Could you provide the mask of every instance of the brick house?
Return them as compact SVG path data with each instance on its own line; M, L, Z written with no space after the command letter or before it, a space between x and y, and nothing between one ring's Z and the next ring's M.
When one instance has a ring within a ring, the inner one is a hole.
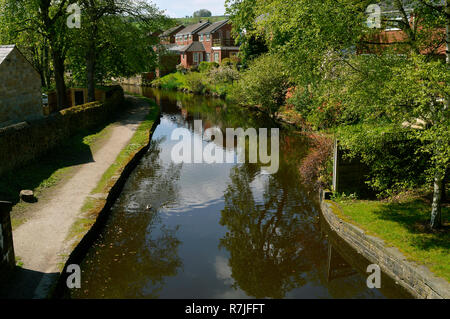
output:
M41 78L39 74L35 69L22 54L15 45L1 45L0 51L0 126L5 126L19 122L32 120L43 117L42 97L41 86Z
M403 54L408 47L408 37L406 33L399 28L397 21L402 21L403 13L398 11L391 3L380 3L383 18L388 21L385 27L382 31L363 40L357 47L357 54L379 54L386 49L395 45L395 49L398 54ZM446 38L446 31L444 27L441 28L436 28L431 35L431 39L420 48L420 53L426 55L432 55L445 60L446 46L445 40ZM405 6L405 13L413 30L421 30L420 21L412 8L408 6ZM441 0L442 9L445 2Z
M235 46L235 39L231 36L232 26L228 19L220 21L214 23L199 32L199 42L202 43L205 48L205 61L210 62L215 62L220 63L223 59L232 57L238 55L239 51L239 46Z
M175 38L177 33L181 31L185 28L183 25L178 25L165 31L159 35L160 41L160 45L155 46L154 49L157 53L158 57L158 66L155 71L155 77L161 77L175 71L177 65L181 63L180 55L178 51L172 49L177 46Z
M185 28L183 25L178 25L176 26L171 28L165 31L161 34L159 36L160 40L160 44L165 45L173 44L176 42L175 39L175 35L181 31Z
M171 43L167 45L168 37L161 41L162 44L165 44L169 52L179 55L180 59L180 64L185 68L190 68L198 65L203 61L212 62L214 61L220 63L223 59L238 55L240 47L235 45L235 41L231 35L232 26L228 19L212 23L203 21L186 27L180 31L175 36L175 44Z

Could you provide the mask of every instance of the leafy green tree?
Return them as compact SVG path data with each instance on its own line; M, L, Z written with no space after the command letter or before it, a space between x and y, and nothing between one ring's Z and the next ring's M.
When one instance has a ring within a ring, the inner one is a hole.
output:
M201 9L197 11L196 10L193 14L193 17L211 17L212 15L212 14L209 10L205 9Z
M281 58L273 54L267 54L261 56L250 63L249 68L243 72L240 80L234 90L234 95L236 100L243 104L261 106L262 109L273 116L284 103L287 91L290 85L287 69Z
M36 33L44 39L45 46L48 46L52 61L55 82L57 94L57 103L60 108L68 105L65 80L65 60L67 51L70 45L68 34L68 29L66 23L67 11L66 13L67 6L75 2L74 0L62 0L57 2L49 0L3 0L2 5L3 12L2 19L2 29L7 29L9 33L17 36L22 35L23 39L33 38ZM46 48L40 52L45 59L46 56ZM48 69L46 61L42 61L43 67Z
M151 55L150 61L154 61L154 55L151 46L157 43L156 38L148 35L155 31L166 27L169 19L164 16L161 11L154 6L142 1L134 2L123 0L80 0L79 2L83 11L83 16L82 29L74 35L77 40L77 50L81 51L85 56L85 64L86 82L88 89L88 101L95 101L95 88L99 75L98 68L102 69L104 62L98 60L101 58L106 59L105 54L115 54L110 48L116 45L119 46L123 45L117 41L125 41L126 45L131 43L122 37L125 34L134 40L134 50L129 51L136 51L144 57ZM124 29L116 28L117 24L121 24ZM142 43L146 44L144 50L137 50L142 48ZM131 52L128 58L135 58ZM148 63L142 63L143 67L148 66ZM127 29L131 29L133 33L128 32ZM148 49L148 53L144 51Z
M268 48L265 39L260 34L255 32L256 27L257 15L256 8L257 0L226 0L225 4L226 8L226 12L232 22L233 30L233 34L237 42L241 45L239 54L242 60L243 65L247 66L249 62L260 55L268 52Z

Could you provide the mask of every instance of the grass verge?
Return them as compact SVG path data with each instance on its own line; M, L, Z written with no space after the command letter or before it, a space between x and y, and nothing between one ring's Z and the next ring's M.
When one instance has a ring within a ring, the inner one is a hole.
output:
M91 193L93 196L86 198L82 208L83 216L78 219L71 228L67 240L74 240L74 245L81 240L84 235L92 226L95 222L99 213L100 213L106 202L106 196L128 163L133 159L137 152L150 143L150 131L158 117L159 109L153 100L134 94L129 94L136 96L145 101L149 104L149 112L144 120L139 126L128 144L119 154L114 162L105 172L96 187ZM94 196L99 193L101 196Z
M426 266L434 273L450 282L450 225L445 223L442 229L435 231L430 230L428 226L430 218L431 204L419 196L414 196L407 197L395 202L383 201L351 200L338 200L337 202L341 208L340 217L349 222L355 224L366 231L368 234L376 236L384 240L387 244L395 247L405 254L407 258L418 263ZM442 211L443 217L449 216L450 208L448 205L443 207Z

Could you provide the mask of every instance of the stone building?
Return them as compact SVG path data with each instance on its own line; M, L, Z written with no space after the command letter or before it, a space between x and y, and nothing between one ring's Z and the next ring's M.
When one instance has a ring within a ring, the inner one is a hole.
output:
M16 47L15 45L0 45L0 128L8 125L24 121L34 120L43 116L41 85L41 79L39 74Z

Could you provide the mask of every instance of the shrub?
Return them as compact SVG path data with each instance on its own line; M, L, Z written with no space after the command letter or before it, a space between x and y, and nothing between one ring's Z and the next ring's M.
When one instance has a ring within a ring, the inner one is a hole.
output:
M207 73L212 69L219 67L219 64L215 62L208 62L204 61L202 62L201 62L198 68L198 70L202 73Z
M333 147L333 140L328 137L316 134L310 134L310 138L312 146L306 157L302 161L300 168L300 174L306 183L313 185L317 188L328 188L331 184L331 159Z
M176 67L177 72L179 72L184 74L188 71L187 70L182 64L178 64Z
M164 89L173 90L180 88L184 88L186 85L184 75L181 73L171 73L159 79L153 81L152 84L154 84Z
M238 71L228 66L219 66L221 67L211 69L208 74L209 79L211 83L215 85L225 83L232 83L237 80L238 80L240 75Z
M205 89L204 79L204 75L200 73L194 72L190 72L186 74L185 79L187 88L194 93L203 93Z
M240 102L249 105L256 105L260 106L267 112L273 115L278 111L279 107L284 104L287 91L290 86L285 66L282 59L278 55L270 54L266 54L259 57L251 62L248 69L244 71L238 84L233 91Z

